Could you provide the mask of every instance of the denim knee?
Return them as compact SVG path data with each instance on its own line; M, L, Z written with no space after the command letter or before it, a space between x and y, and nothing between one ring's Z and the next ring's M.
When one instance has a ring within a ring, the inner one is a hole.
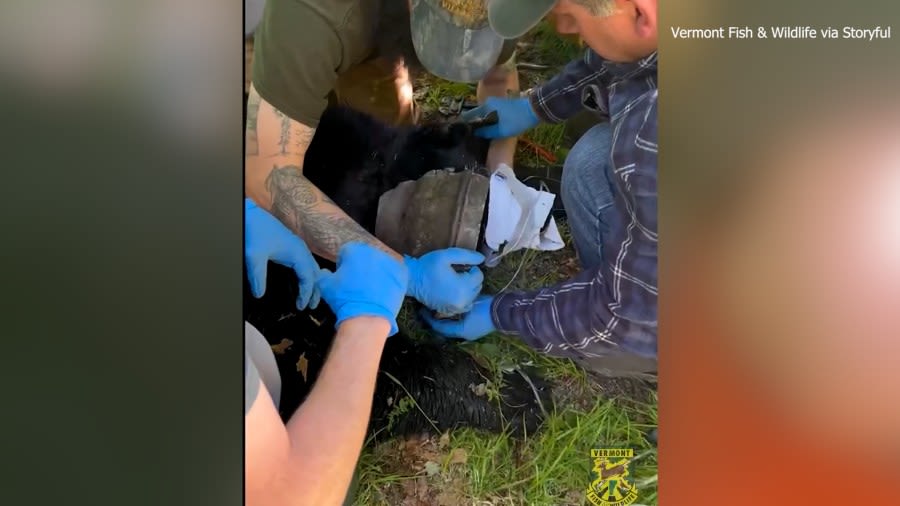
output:
M610 155L611 135L611 129L609 123L602 123L591 128L578 140L570 151L564 163L561 192L564 203L569 202L575 203L586 198L592 200L609 200L609 189L608 168Z
M592 267L600 262L602 240L608 228L603 215L612 206L613 200L612 188L609 177L611 129L608 123L602 123L591 128L579 139L570 151L564 164L561 189L561 195L580 260L585 267Z

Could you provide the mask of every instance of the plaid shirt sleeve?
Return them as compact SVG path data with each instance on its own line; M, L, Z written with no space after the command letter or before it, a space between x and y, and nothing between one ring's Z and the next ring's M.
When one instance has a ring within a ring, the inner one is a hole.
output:
M491 307L493 321L501 332L517 335L526 343L546 354L567 357L602 355L604 347L621 346L638 355L656 357L656 325L620 317L615 310L616 305L609 287L599 268L582 272L571 280L533 292L510 292L496 296Z
M532 292L513 292L497 295L492 304L492 318L498 330L518 336L533 347L548 354L566 356L602 356L606 348L615 347L643 356L655 358L657 349L657 94L654 70L651 78L639 75L633 79L624 78L612 84L604 98L613 114L612 126L613 133L611 159L613 177L615 214L603 239L601 264L557 285ZM638 68L637 72L649 72Z
M601 57L592 50L587 50L582 58L572 61L557 75L541 86L532 89L529 95L533 109L541 120L548 123L559 123L568 119L584 109L583 101L585 88L591 84L600 84L599 88L604 88L609 76ZM599 103L599 112L608 114L603 103Z

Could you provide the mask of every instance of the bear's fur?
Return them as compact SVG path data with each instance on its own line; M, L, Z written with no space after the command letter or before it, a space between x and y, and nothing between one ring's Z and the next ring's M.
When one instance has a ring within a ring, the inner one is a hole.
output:
M550 407L549 387L534 370L504 372L500 385L500 399L493 398L478 385L498 384L497 380L454 341L447 341L437 337L416 341L402 332L388 339L380 365L369 433L387 436L424 432L439 432L463 426L497 432L507 427L513 433L536 430L543 417L542 409ZM330 107L323 115L304 161L304 175L369 232L373 233L379 197L402 181L416 179L434 168L482 168L488 143L473 136L464 124L437 124L395 128L387 126L364 114L341 107ZM307 395L322 367L334 334L334 315L323 301L316 310L298 311L294 305L298 289L295 274L289 269L270 263L266 294L260 299L253 298L245 275L245 319L256 326L273 346L288 340L293 343L276 357L283 379L281 413L284 419L290 416ZM323 259L317 259L323 267L333 269L335 265ZM410 395L415 403L403 400Z

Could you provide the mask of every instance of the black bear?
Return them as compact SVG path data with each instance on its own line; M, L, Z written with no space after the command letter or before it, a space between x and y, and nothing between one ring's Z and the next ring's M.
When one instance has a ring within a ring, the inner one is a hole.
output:
M536 431L550 405L549 385L533 370L515 370L496 378L455 343L435 337L415 340L402 332L388 339L380 365L369 431L370 435L387 437L422 432L439 432L463 426L490 431L508 430L513 434ZM434 168L471 169L483 167L487 143L473 136L470 127L461 123L441 123L404 127L390 127L360 112L341 107L330 107L325 111L304 159L304 175L370 233L374 232L379 197L402 181L415 180ZM298 311L295 306L297 283L293 271L270 263L266 294L260 299L253 298L245 275L244 315L278 350L276 357L283 379L281 409L282 418L290 416L307 395L322 367L334 335L334 315L324 302L314 310ZM321 266L333 269L334 264L318 257Z

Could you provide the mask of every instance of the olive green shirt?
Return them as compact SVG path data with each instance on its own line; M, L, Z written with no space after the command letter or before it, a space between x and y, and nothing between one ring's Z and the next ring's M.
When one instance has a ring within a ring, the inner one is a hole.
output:
M254 57L251 81L261 97L296 121L315 128L328 103L328 96L335 86L338 75L367 59L371 55L380 2L371 0L267 0L264 13L254 37Z

